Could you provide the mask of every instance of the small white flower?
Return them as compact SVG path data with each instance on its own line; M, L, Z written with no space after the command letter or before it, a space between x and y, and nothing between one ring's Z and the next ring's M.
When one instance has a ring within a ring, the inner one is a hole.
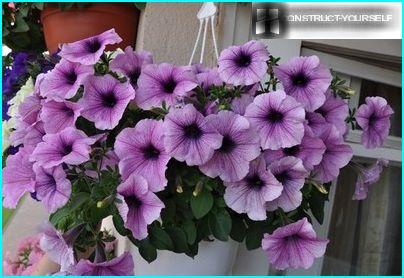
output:
M35 88L34 83L32 78L30 77L27 81L20 89L16 94L8 103L10 106L7 113L10 117L16 117L18 113L18 109L20 104L23 102L26 97L33 94Z

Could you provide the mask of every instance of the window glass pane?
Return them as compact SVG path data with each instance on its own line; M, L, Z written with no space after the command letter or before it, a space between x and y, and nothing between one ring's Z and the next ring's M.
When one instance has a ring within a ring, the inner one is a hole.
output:
M378 183L373 185L367 199L363 201L353 201L352 197L357 176L352 168L346 167L342 170L337 183L334 205L328 236L330 241L325 255L322 272L323 275L401 275L401 269L401 167L389 166L384 171Z

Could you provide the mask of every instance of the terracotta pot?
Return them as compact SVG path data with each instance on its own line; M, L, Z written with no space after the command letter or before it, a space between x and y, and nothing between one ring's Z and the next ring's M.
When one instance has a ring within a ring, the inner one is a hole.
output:
M65 11L61 11L56 4L47 4L41 14L41 19L43 26L45 39L47 47L50 53L55 53L61 43L65 43L72 42L92 36L97 35L114 27L115 30L123 40L120 44L108 46L106 50L113 50L119 47L123 49L127 46L134 46L135 44L140 12L132 3L93 3L85 8L73 8Z

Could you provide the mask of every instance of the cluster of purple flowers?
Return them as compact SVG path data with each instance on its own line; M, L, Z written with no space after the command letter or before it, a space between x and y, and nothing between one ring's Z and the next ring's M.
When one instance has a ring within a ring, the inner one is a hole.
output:
M118 166L121 182L117 187L115 205L126 227L137 241L148 237L148 225L158 219L165 204L157 195L167 187L168 179L166 171L170 160L176 160L197 168L210 179L221 179L225 188L223 198L228 208L255 221L266 220L270 211L291 212L299 207L303 201L302 189L306 182L327 183L338 177L340 169L348 164L353 155L352 149L343 140L348 131L346 121L349 110L347 103L330 90L332 76L316 56L294 58L280 65L271 65L277 81L284 89L260 90L260 83L268 69L270 56L263 43L251 41L243 45L230 47L222 52L218 61L218 68L210 69L198 65L187 67L168 64L155 64L149 52L134 52L130 46L110 61L108 74L95 74L94 70L107 45L122 41L113 29L97 36L62 46L60 54L62 58L53 70L37 78L34 94L25 100L19 111L19 125L13 133L13 144L22 146L18 153L9 157L4 170L4 206L14 208L25 192L36 192L36 196L51 214L67 204L72 193L74 180L67 175L68 171L89 161L98 142L112 137L113 147L108 150L113 160L108 161L109 166ZM328 241L318 239L309 221L302 219L294 223L285 224L263 238L262 245L273 265L279 269L303 267L308 268L316 257L323 256ZM106 274L113 275L133 273L133 263L128 253L109 261L96 256L96 260L81 260L76 264L72 247L61 233L49 226L41 243L48 251L53 250L51 258L62 265L62 270L77 275ZM356 116L358 124L363 130L363 142L366 147L380 147L388 134L391 109L383 98L367 98L367 103L359 108ZM79 117L93 124L98 132L96 136L89 136L76 125ZM142 111L144 116L159 112L159 116L146 116L128 124L124 115L129 111ZM373 183L377 178L362 178L363 183Z

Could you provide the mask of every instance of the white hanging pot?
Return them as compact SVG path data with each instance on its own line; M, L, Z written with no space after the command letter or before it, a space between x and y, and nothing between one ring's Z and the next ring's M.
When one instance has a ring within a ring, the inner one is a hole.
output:
M200 242L197 256L192 258L184 254L178 254L170 251L158 250L157 259L150 264L141 257L137 247L132 244L128 239L119 235L114 228L111 216L103 220L101 230L105 229L111 231L118 241L115 249L116 255L120 255L125 251L131 252L134 262L134 267L135 275L230 275L236 257L239 244L232 240L226 242L222 242L217 240L211 242L205 241Z

